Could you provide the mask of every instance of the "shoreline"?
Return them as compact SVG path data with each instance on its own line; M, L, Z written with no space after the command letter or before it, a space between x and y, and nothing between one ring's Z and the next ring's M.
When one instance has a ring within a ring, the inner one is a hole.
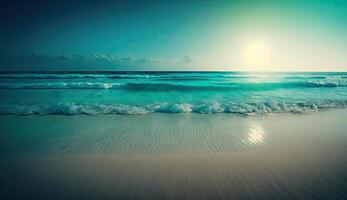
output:
M25 116L5 115L0 116L0 124L3 147L0 155L28 153L46 154L93 153L137 153L141 154L170 153L188 153L193 152L203 153L234 152L263 147L270 142L275 142L273 137L279 135L285 139L294 139L293 136L300 137L300 136L311 137L314 132L319 132L322 138L330 128L338 127L339 137L345 137L342 132L345 127L343 118L347 116L347 109L337 109L317 112L300 114L276 113L261 115L246 115L223 113L204 114L188 113L152 113L141 115L34 115Z

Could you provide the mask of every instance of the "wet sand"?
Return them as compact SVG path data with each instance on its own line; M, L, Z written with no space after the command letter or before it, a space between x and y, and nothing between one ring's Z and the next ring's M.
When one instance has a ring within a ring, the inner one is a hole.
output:
M130 116L129 115L67 116L0 116L0 123L0 169L1 199L346 199L347 177L347 110L334 110L302 115L284 114L276 114L264 116L238 116L227 114L154 114Z

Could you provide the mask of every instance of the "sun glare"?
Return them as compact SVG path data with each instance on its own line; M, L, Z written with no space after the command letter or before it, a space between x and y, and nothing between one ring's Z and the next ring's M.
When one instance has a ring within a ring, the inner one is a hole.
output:
M259 41L255 41L257 42L250 43L250 44L246 46L244 54L245 60L249 67L263 67L267 65L269 61L270 57L270 52L267 46L263 43Z

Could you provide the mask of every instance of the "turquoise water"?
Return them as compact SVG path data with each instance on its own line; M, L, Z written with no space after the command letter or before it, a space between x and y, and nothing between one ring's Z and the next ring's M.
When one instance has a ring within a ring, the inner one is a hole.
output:
M0 114L5 115L58 114L66 115L79 114L143 114L156 112L169 113L226 113L251 114L278 113L302 113L323 110L333 108L347 108L347 73L332 73L314 72L296 73L258 73L236 72L73 72L7 73L2 72L0 76Z

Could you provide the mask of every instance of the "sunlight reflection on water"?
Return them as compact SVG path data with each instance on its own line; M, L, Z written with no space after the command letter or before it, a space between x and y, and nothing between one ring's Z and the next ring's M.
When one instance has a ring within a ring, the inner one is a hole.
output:
M263 144L265 139L265 132L263 128L263 127L258 124L250 124L249 127L247 136L242 141L247 144L256 145Z

